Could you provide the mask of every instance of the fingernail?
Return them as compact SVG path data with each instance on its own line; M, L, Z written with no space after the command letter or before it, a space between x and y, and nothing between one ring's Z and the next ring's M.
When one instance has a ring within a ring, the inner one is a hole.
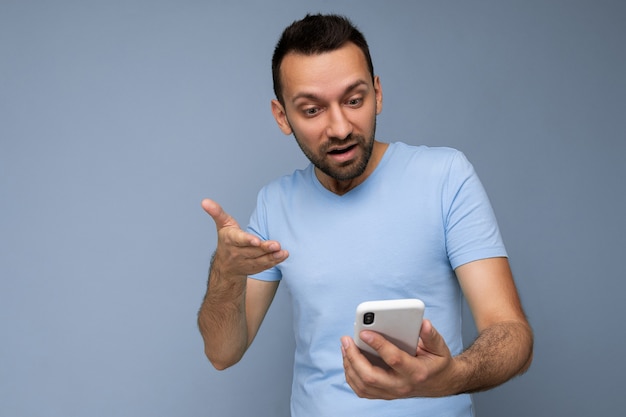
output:
M373 339L373 335L369 332L364 331L359 334L360 339L367 343L371 342Z
M349 347L349 342L346 336L341 338L341 343L343 348L346 349Z

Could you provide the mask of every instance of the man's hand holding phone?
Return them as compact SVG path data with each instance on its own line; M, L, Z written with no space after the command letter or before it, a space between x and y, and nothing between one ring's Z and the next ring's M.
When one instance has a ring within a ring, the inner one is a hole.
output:
M417 347L412 354L400 348L377 331L367 330L359 330L354 340L347 335L341 338L344 370L347 382L359 397L375 399L393 399L415 397L439 397L451 394L455 387L449 382L454 380L455 367L459 364L455 363L443 338L427 319L422 319ZM366 350L361 350L355 341L358 336L361 345L366 344L371 351L375 352L375 356ZM376 365L377 360L383 361L384 366Z

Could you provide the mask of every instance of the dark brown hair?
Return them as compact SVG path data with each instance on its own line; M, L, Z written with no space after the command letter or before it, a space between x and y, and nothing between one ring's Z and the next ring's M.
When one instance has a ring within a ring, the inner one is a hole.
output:
M282 88L280 77L280 66L285 56L292 52L308 55L319 54L336 50L343 46L350 41L360 48L364 55L373 80L374 72L368 45L364 36L346 17L335 15L312 15L308 14L301 20L295 21L283 31L282 35L275 48L272 60L272 68L273 86L276 97L283 105Z

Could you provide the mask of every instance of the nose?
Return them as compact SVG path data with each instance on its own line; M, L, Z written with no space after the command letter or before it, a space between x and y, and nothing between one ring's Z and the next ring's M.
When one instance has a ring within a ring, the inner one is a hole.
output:
M335 107L331 107L328 112L329 116L328 118L327 135L330 138L334 138L342 140L348 138L352 132L353 128L351 123L344 112L344 110L340 105Z

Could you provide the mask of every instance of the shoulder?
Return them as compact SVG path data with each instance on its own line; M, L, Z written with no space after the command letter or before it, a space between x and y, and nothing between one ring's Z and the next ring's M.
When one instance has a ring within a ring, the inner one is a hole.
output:
M400 158L413 158L418 157L427 160L439 161L449 159L453 159L459 156L463 157L463 153L455 148L447 147L433 147L425 145L410 145L403 142L391 142L389 148L390 153L393 157Z
M290 174L284 175L273 180L266 184L259 192L259 199L274 201L276 201L279 197L305 191L311 186L313 172L312 165L310 165L305 168L296 170Z
M464 154L460 151L454 148L448 147L432 147L424 145L411 145L401 142L394 142L390 144L390 159L393 160L393 164L408 167L412 167L421 171L429 171L448 172L456 166L462 166L470 164Z

